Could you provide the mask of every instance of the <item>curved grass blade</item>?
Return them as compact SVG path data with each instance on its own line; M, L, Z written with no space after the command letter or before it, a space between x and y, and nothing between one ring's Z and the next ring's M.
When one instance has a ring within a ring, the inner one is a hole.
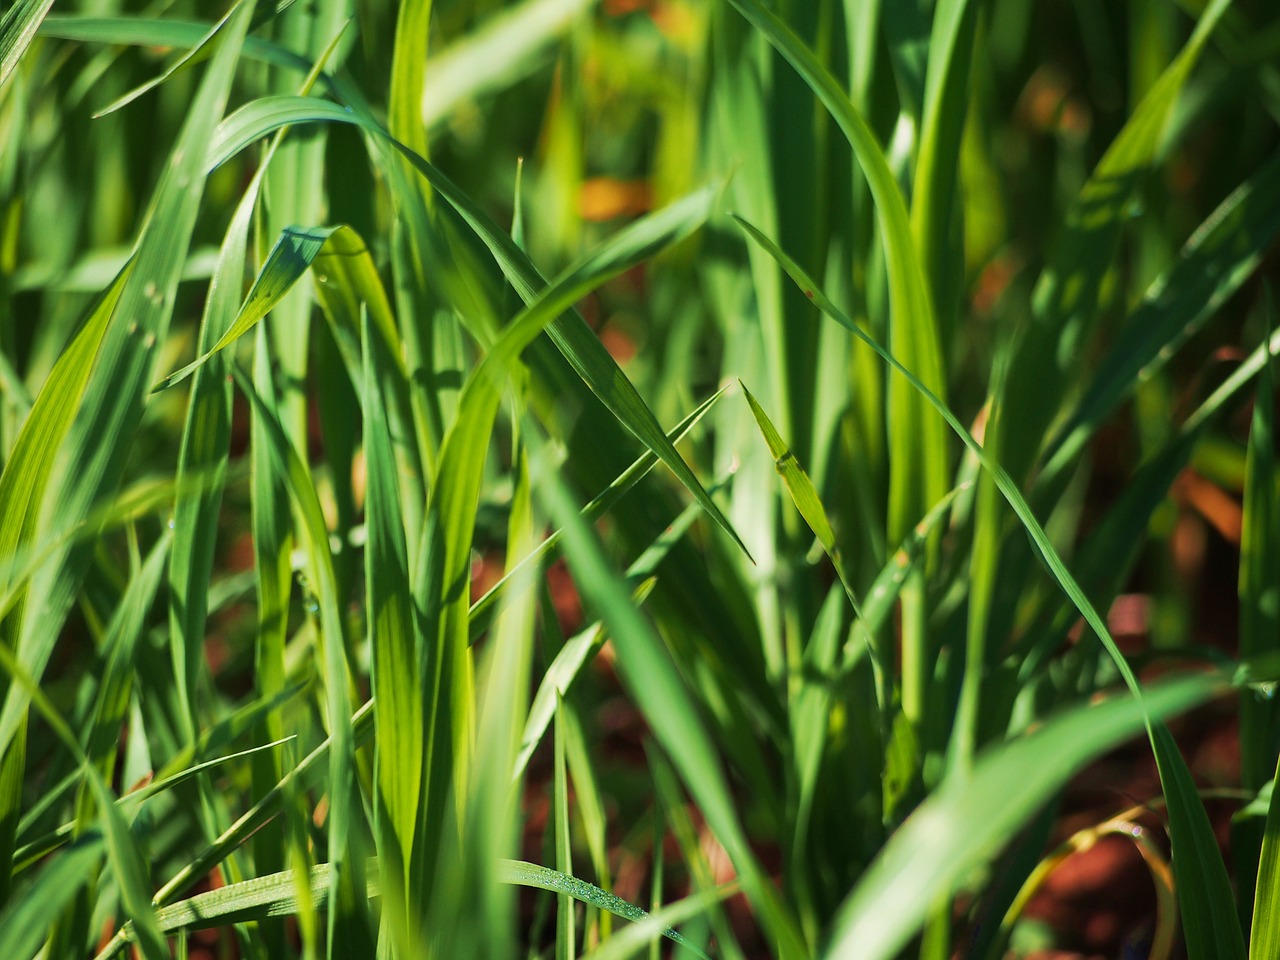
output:
M210 359L247 333L274 307L279 303L305 273L332 235L344 227L303 228L292 227L285 230L274 245L236 317L214 344L193 361L160 381L152 390L158 392L178 384L194 373Z
M501 882L532 887L567 896L633 922L644 922L651 919L650 914L627 901L588 882L555 870L525 861L505 859L499 862L498 876ZM675 930L668 927L661 930L661 934L707 960L711 959L691 944ZM721 888L724 897L733 890Z
M999 745L978 756L968 776L947 778L894 834L838 912L824 957L891 960L917 931L938 899L956 892L972 870L989 861L1010 838L1086 762L1143 730L1151 719L1182 712L1221 693L1226 688L1222 678L1200 674L1150 686L1141 701L1120 695L1096 704L1079 706L1049 720L1034 733Z
M607 938L601 945L584 956L582 960L626 960L663 935L673 939L674 927L686 920L698 916L738 891L739 885L734 881L689 896L653 911L644 919L635 921ZM687 949L708 960L707 955L682 938L678 942Z
M219 21L193 46L159 75L136 87L93 115L95 119L106 116L120 109L179 74L207 60L213 53L212 43L227 23L229 14ZM249 27L250 32L263 25L292 4L295 0L281 0L272 6L257 10Z
M458 212L492 254L501 271L528 305L546 283L522 250L448 178L426 160L396 140L364 112L314 98L274 97L257 100L228 117L220 128L219 138L209 151L208 166L213 169L257 139L284 125L311 123L338 122L357 125L396 148ZM563 316L552 318L546 332L568 362L614 416L673 472L711 516L749 556L739 536L668 439L654 415L606 349L570 304Z
M248 880L191 897L155 912L159 929L165 932L221 926L266 917L292 915L298 908L298 892L294 873L287 871ZM530 887L562 894L636 923L646 924L642 937L648 937L654 922L670 917L669 923L691 916L735 892L736 884L727 884L710 891L678 910L667 908L654 915L588 882L539 865L520 860L502 859L496 865L495 877L501 883ZM328 864L318 864L309 870L308 885L313 897L323 897L330 888L331 874ZM131 925L124 928L124 935L98 955L97 960L107 960L136 939L137 932ZM668 925L660 933L706 960L706 956ZM369 897L381 896L381 889L372 881L367 888ZM368 874L376 877L377 869L371 863Z

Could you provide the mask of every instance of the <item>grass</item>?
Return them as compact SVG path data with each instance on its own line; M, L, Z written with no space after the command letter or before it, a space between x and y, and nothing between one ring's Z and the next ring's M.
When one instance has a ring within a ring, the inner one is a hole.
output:
M315 3L13 4L0 27L0 956L53 958L123 955L578 957L993 958L1024 955L1026 904L1065 855L1118 835L1142 853L1160 897L1148 957L1271 958L1280 942L1280 805L1272 800L1280 736L1280 531L1274 439L1276 315L1264 281L1279 225L1277 36L1263 2L1024 5L1012 0L940 0L926 4L730 0ZM1133 737L1146 737L1162 787L1145 809L1126 797L1069 836L1055 826L1059 801L1077 772ZM1229 867L1205 803L1209 785L1182 755L1204 706L1235 712L1239 763ZM1198 510L1225 530L1239 593L1196 593ZM1114 635L1110 609L1123 594L1149 610L1137 648Z

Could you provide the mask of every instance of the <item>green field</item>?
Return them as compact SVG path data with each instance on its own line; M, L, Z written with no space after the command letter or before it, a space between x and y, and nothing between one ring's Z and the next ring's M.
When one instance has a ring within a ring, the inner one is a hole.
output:
M1276 239L1280 232L1280 22L1269 0L686 0L13 0L0 30L0 958L598 958L929 960L1100 956L1034 910L1067 855L1105 841L1141 857L1152 904L1107 942L1117 960L1280 958L1280 801L1272 797L1280 741L1280 487L1275 450ZM1136 759L1082 815L1063 806L1078 775L1122 746Z

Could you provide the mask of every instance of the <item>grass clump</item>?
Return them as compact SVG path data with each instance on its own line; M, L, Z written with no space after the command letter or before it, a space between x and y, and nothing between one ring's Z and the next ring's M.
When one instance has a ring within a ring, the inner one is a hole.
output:
M999 958L1031 942L1022 911L1058 861L1108 835L1127 836L1147 860L1159 894L1150 957L1272 957L1279 939L1275 818L1280 557L1274 441L1275 314L1259 280L1280 224L1273 35L1262 3L1031 8L1012 0L767 4L759 0L403 2L398 6L243 1L142 12L123 2L84 12L19 1L0 20L0 690L0 956L191 955L213 939L245 956L631 956L643 950L722 957ZM1145 734L1161 783L1158 821L1127 800L1053 850L1057 803L1074 775L1111 749ZM1199 785L1166 721L1207 704L1236 716L1240 759L1229 871ZM1187 590L1205 570L1196 511L1215 522L1238 572L1231 595ZM1136 645L1117 635L1111 609L1146 609ZM1239 632L1200 630L1229 610Z

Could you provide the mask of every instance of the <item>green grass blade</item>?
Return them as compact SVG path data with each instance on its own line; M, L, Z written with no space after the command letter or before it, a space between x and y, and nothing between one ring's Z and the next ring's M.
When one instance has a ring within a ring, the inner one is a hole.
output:
M415 631L405 531L399 511L401 502L396 467L388 431L383 389L394 368L366 319L363 341L365 364L363 410L367 485L365 571L375 717L378 734L377 776L378 846L387 896L398 900L387 907L394 923L404 925L410 915L408 901L401 902L413 879L407 873L416 829L425 745L423 741L423 702L417 681L421 642Z
M599 546L562 487L550 477L539 489L553 518L563 525L566 554L582 596L599 611L613 638L622 675L663 746L672 759L715 834L725 848L770 935L774 938L779 957L800 958L807 953L793 920L775 888L765 876L747 842L714 747L691 703L673 661L648 623L634 607L624 586L608 567Z
M531 887L566 896L631 921L639 923L650 919L650 914L637 906L588 882L552 869L524 861L507 859L500 862L498 875L502 882ZM663 935L708 960L705 954L698 950L673 929L667 928L660 931Z
M1259 861L1253 908L1249 953L1250 958L1263 958L1277 955L1280 951L1280 794L1273 789L1267 809L1266 822ZM1280 779L1279 766L1274 779Z
M737 891L737 883L730 883L696 893L652 911L647 917L636 921L611 936L598 947L584 956L583 960L624 960L635 955L662 936L676 939L674 927L686 920L701 915ZM697 956L710 959L706 954L681 937L677 942Z
M834 117L852 147L872 193L884 243L890 295L890 347L905 366L938 397L944 396L945 389L935 316L927 279L915 246L905 202L875 135L828 71L780 19L757 0L732 0L734 5L796 69ZM894 477L890 487L889 536L892 541L901 540L920 517L946 493L948 460L944 425L904 377L891 378L888 420L895 425L890 434L890 458Z
M50 933L50 918L58 916L81 890L91 877L96 876L104 858L103 839L99 832L84 835L53 858L18 899L14 899L0 917L0 937L7 956L23 959L36 956Z
M960 151L969 98L969 69L980 4L967 0L948 0L935 8L928 55L921 126L911 201L911 223L916 247L933 292L940 331L948 331L955 326L959 275L963 266L962 227L956 224L961 207L957 202L960 168Z
M1173 867L1188 960L1245 960L1245 948L1229 877L1214 832L1195 784L1167 727L1158 723L1155 728L1155 752L1166 800Z
M0 19L0 90L17 67L18 62L32 41L43 19L52 5L53 0L17 0Z
M1183 712L1223 691L1221 679L1201 674L1150 687L1141 702L1119 695L1101 703L1077 707L1050 720L1032 734L993 748L977 757L969 776L951 778L929 796L889 841L838 913L824 957L856 957L860 960L891 960L919 929L938 900L957 891L971 871L988 861L1083 764L1143 730L1148 718Z

